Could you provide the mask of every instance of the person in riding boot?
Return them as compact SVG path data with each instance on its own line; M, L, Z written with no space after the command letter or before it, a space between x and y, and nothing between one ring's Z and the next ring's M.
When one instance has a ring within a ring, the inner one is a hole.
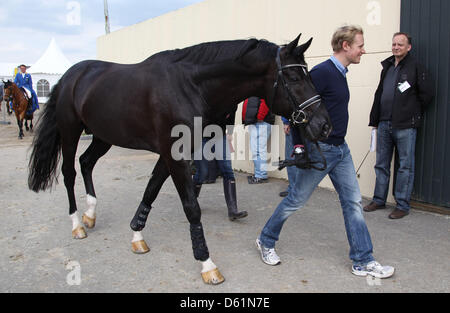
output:
M18 87L20 89L24 88L27 94L28 98L31 98L32 102L32 106L30 111L34 112L35 110L39 109L38 98L33 88L32 78L30 74L26 73L27 66L23 64L19 66L20 70L20 71L16 76L14 82Z
M232 135L233 131L233 127L227 129L228 133L214 143L214 148L220 146L221 146L223 152L221 156L216 156L216 160L223 177L223 183L225 199L228 209L228 216L231 222L233 221L247 217L248 213L244 211L239 212L237 207L236 184L234 173L232 166L229 144L229 139ZM202 159L194 161L196 169L196 172L193 178L195 195L198 197L200 193L202 186L206 179L208 174L208 161L202 153ZM234 125L235 115L235 109L233 112L227 116L226 121L222 126L223 134L225 133L225 125ZM202 152L205 145L212 139L204 137L202 143Z
M242 120L245 126L249 125L250 143L254 165L254 175L248 177L248 184L259 184L268 182L267 163L267 143L271 133L271 127L275 122L275 116L270 111L264 99L256 97L252 97L244 101L242 113Z

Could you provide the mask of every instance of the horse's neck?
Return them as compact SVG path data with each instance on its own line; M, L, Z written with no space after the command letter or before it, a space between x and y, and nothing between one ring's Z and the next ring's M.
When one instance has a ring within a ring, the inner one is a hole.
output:
M250 72L245 67L240 71L233 68L232 73L224 73L224 75L219 76L215 73L207 74L204 75L203 79L207 84L207 88L204 88L205 98L210 104L212 99L216 99L213 103L218 101L223 105L229 105L230 107L252 96L256 96L265 97L264 93L265 77L261 75L256 75Z
M13 93L13 97L17 102L21 101L24 97L23 93L19 87L15 84L12 85Z

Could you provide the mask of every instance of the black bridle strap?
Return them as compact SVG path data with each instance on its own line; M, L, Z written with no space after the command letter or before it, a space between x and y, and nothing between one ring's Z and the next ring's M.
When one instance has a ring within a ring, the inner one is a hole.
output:
M274 106L275 97L278 87L280 79L283 86L291 102L294 106L294 111L291 118L291 122L295 125L308 124L309 122L307 115L303 110L317 103L321 102L321 97L318 95L312 97L301 104L299 104L293 95L289 86L285 80L283 74L283 70L289 68L300 67L304 69L307 68L306 65L298 64L291 64L282 66L280 57L281 47L279 47L277 53L276 59L277 69L277 77L273 87L274 89L272 94L271 105ZM325 158L321 149L317 142L314 142L321 156L322 160L323 167L320 168L314 165L320 162L311 162L309 158L307 151L306 153L306 157L309 162L310 167L317 170L322 171L326 170L327 166L326 158ZM292 166L296 164L291 161L284 161L279 164L279 170L287 166ZM313 115L316 113L313 111ZM305 138L303 134L301 135Z
M291 120L294 125L304 124L308 124L308 119L307 114L303 111L309 107L321 101L321 97L318 95L312 97L301 104L298 103L285 79L283 74L283 70L290 68L295 68L300 67L306 72L307 66L302 64L291 64L282 66L280 57L281 47L279 47L277 51L276 61L277 67L277 76L276 80L274 84L271 102L272 106L274 105L275 97L278 87L280 80L287 94L289 99L294 107L294 111L291 117Z

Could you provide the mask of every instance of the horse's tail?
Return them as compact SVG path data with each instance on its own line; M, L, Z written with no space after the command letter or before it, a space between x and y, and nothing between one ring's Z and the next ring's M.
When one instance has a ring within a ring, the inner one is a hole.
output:
M60 88L58 83L53 88L49 99L44 109L37 128L36 134L33 140L31 157L29 163L29 170L28 185L30 189L36 192L44 191L52 186L57 176L57 166L59 162L61 151L61 140L59 131L57 126L56 113L56 106Z

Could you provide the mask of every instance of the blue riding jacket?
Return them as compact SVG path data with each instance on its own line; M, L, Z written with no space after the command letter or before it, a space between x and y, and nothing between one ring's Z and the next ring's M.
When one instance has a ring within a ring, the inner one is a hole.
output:
M31 92L32 96L32 108L30 113L34 112L37 109L39 109L38 98L33 88L31 75L27 73L23 76L22 77L22 73L18 73L15 78L14 83L20 88L24 87L28 89Z

